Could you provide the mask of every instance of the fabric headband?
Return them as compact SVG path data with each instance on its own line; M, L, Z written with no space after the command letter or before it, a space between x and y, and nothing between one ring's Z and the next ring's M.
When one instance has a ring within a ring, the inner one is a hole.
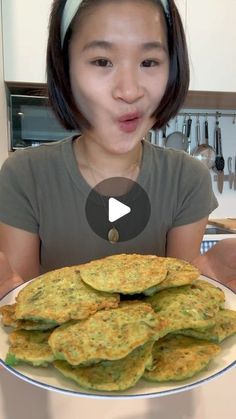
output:
M61 45L63 48L64 41L67 31L69 27L79 8L79 7L83 0L67 0L64 8L62 17L61 26ZM170 15L168 3L168 0L160 0L164 9L165 14L170 24Z

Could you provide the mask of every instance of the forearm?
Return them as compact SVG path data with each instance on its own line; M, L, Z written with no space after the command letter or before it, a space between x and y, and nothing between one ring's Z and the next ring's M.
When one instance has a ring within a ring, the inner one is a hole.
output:
M22 278L15 272L13 270L10 265L8 260L5 255L1 252L0 253L0 299L8 292L12 289L21 284L24 282Z
M10 291L23 283L24 283L23 279L19 276L17 274L6 280L1 280L0 278L0 299L2 298Z

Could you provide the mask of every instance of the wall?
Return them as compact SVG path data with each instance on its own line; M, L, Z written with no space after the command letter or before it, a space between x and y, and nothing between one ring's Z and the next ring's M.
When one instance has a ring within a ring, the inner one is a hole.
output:
M8 144L7 121L7 115L6 98L4 82L3 65L3 59L2 36L2 16L1 1L0 3L0 166L6 158L8 154Z

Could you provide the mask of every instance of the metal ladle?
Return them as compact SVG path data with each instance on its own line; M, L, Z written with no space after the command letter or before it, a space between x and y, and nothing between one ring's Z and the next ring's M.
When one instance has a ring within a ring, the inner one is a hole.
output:
M210 169L214 167L215 163L216 155L215 149L209 145L208 123L207 116L207 114L206 117L204 125L205 138L205 142L201 144L198 143L196 148L193 153L193 156L198 159ZM198 129L197 134L197 140L200 141L199 128L200 130L199 123L199 119L197 129Z

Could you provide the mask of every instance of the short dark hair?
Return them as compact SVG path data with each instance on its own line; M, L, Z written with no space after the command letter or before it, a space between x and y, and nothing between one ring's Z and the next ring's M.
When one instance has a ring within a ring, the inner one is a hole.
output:
M70 26L67 32L62 49L61 42L61 20L66 0L54 0L51 12L49 26L49 33L47 49L47 92L50 104L55 114L62 125L69 130L81 130L90 126L89 122L85 119L76 105L70 83L69 68L69 55L68 57L69 43L72 31ZM169 61L170 59L169 77L164 95L155 112L156 122L153 128L158 129L166 125L169 120L175 116L183 105L189 86L189 65L187 48L184 30L180 16L174 0L169 0L169 20L165 17L168 35ZM162 7L160 0L151 0L156 4ZM91 1L87 0L88 5L92 7Z

